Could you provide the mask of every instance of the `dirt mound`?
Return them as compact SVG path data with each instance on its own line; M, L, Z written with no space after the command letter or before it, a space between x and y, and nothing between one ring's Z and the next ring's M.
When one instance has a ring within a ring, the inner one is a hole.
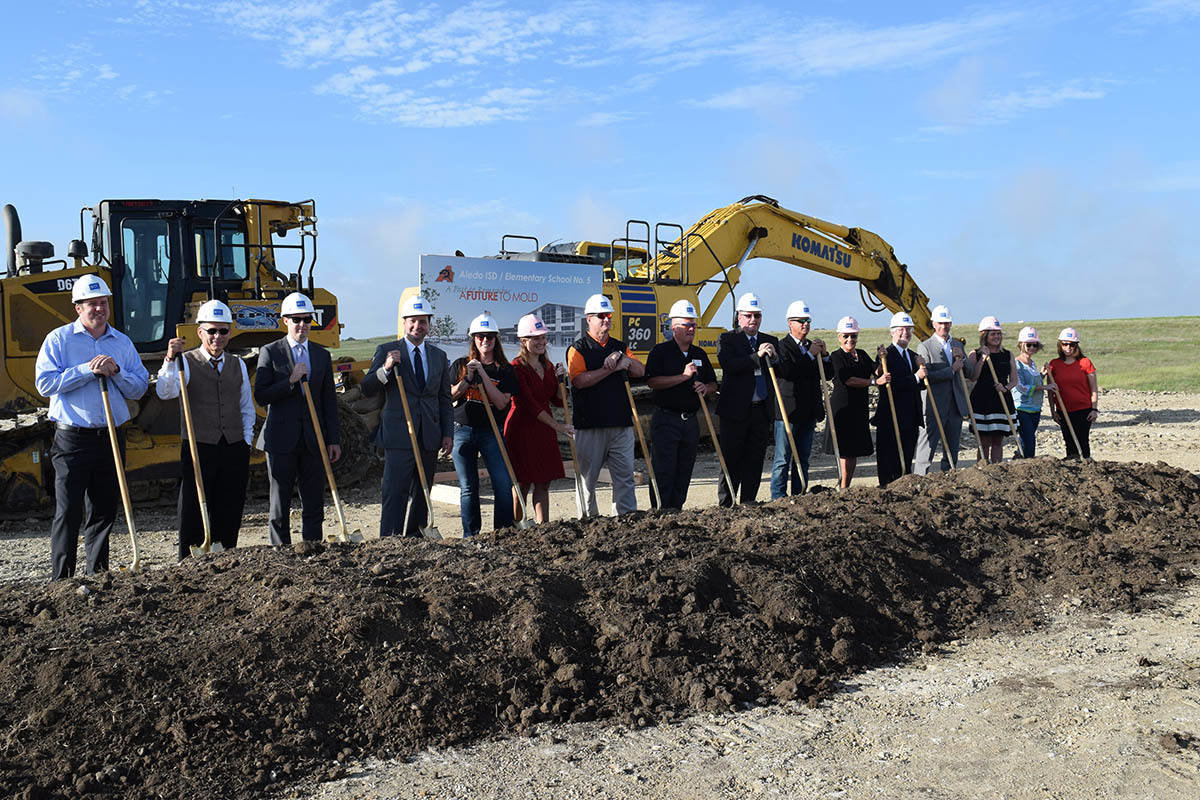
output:
M1200 553L1200 478L1162 465L1074 464L1037 460L899 481L887 490L859 488L747 508L560 523L448 545L407 540L289 550L247 549L148 574L0 588L0 628L8 633L0 667L0 789L17 798L82 796L248 798L303 775L339 775L338 761L369 754L388 755L521 731L538 722L611 718L635 725L750 702L819 697L838 677L965 631L1030 625L1047 605L1072 603L1137 610L1151 591L1185 581Z

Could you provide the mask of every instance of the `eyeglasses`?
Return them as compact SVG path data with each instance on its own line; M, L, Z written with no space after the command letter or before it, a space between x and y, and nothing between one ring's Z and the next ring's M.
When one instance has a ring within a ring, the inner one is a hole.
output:
M200 328L206 334L213 337L220 336L227 336L230 332L230 328Z
M843 333L838 335L844 339L857 339L859 334L855 333Z
M1060 341L1059 345L1064 348L1068 348L1077 347L1078 343L1074 342Z
M807 318L799 318L792 320L801 325L811 325L811 319Z
M475 338L484 340L493 339L497 338L497 334L489 332L474 333L473 335Z
M696 328L696 322L683 322L685 323L680 323L675 327L681 327L687 329L692 329Z
M751 318L761 318L762 315L761 312L738 312L743 316Z
M297 324L312 324L312 316L292 316L287 318Z
M591 315L601 320L611 319L613 313L596 313Z

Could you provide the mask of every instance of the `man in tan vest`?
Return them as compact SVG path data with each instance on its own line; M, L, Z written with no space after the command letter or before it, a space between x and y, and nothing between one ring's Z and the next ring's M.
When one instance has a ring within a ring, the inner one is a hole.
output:
M186 342L182 337L169 340L166 357L157 377L156 393L163 400L179 397L177 356L183 353L184 375L192 415L201 473L207 502L213 541L228 549L235 547L242 518L248 475L250 447L256 415L247 370L242 360L225 352L233 323L231 311L223 302L212 300L202 305L197 314L200 347L185 352ZM179 560L189 557L190 546L203 543L203 529L187 433L181 417L181 480L178 499Z

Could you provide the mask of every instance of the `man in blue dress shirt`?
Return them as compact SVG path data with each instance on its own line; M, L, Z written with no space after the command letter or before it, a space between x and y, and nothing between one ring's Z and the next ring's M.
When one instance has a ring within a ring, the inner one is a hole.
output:
M49 417L57 423L51 455L55 473L55 516L51 531L52 581L75 575L79 530L83 526L87 575L107 570L109 565L109 535L116 517L119 487L108 436L99 378L105 376L115 397L111 407L117 427L131 418L126 403L116 400L141 398L148 386L148 375L130 338L108 325L111 291L100 277L85 274L75 281L71 294L78 319L48 333L36 360L36 389L50 400ZM124 436L117 432L123 454Z

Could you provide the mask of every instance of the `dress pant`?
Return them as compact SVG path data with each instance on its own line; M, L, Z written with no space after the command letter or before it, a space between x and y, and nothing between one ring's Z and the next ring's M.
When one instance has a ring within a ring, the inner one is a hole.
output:
M213 541L228 549L236 547L242 519L248 479L250 448L242 439L229 444L223 436L217 444L198 443L198 456L205 493ZM179 559L188 558L192 545L199 546L203 541L203 527L189 443L186 439L181 442L181 475L177 505L179 528Z
M52 581L75 575L79 533L82 525L86 560L86 574L107 571L109 567L109 538L120 502L119 485L107 428L66 430L57 428L50 454L55 472L55 515L51 529L51 555ZM118 440L123 459L124 455L124 432L118 429Z
M933 409L926 398L925 424L918 432L913 472L919 475L924 475L928 473L941 440L941 436ZM956 405L951 394L950 410L938 405L938 409L942 414L942 424L945 430L947 441L943 447L940 468L942 472L949 471L952 465L957 465L962 432L963 418L957 411Z
M293 488L298 482L302 509L302 538L307 541L321 541L324 515L324 499L325 477L323 460L319 454L302 446L292 452L284 453L266 452L269 475L270 495L270 540L273 545L291 545L289 518Z
M381 510L380 537L399 535L421 538L420 530L428 524L428 509L411 449L389 448L385 450L384 470L381 482ZM437 450L421 450L422 465L428 481L432 481L436 465Z
M918 435L918 426L901 421L899 427L901 443L903 447L904 472L901 471L900 456L897 446L895 428L888 414L882 420L876 431L877 469L879 487L883 487L905 474L911 474Z
M809 465L816 424L816 420L810 420L805 423L793 424L792 431L799 457L800 470L795 465L785 425L782 420L774 420L774 452L770 486L772 501L788 495L800 494L808 483ZM790 493L788 489L789 477L791 486Z
M594 516L598 514L596 491L600 470L607 465L612 483L613 513L619 515L637 510L634 480L634 432L631 426L576 429L576 453L583 486L582 499L577 492L577 504L581 502L585 504L584 508L579 509L581 516Z
M749 414L743 419L735 420L727 416L720 417L719 441L729 470L734 491L738 492L741 504L755 501L761 480L766 449L771 433L768 400L751 404ZM729 507L733 505L733 498L723 480L718 486L718 505Z
M650 420L650 443L656 479L661 496L658 500L658 508L681 509L685 503L697 454L700 434L696 412L683 413L666 409L657 409Z

